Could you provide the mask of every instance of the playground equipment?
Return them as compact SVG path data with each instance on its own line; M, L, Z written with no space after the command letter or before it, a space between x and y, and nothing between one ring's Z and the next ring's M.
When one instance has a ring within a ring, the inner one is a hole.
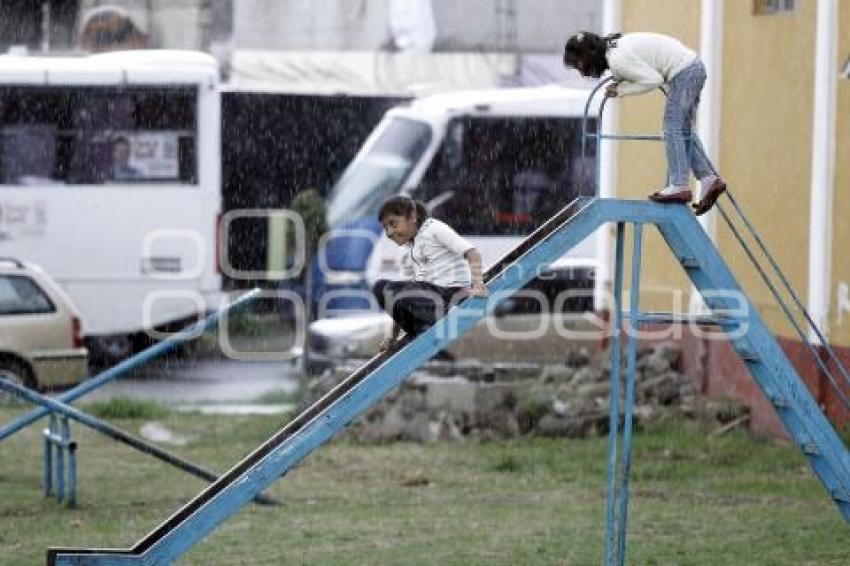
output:
M765 350L774 354L781 351L772 335L761 325L751 340L757 347L733 339L735 348L790 433L840 509L845 519L850 522L848 480L847 475L848 451L826 418L810 424L799 417L797 410L789 407L789 392L792 397L805 393L804 410L824 417L815 403L809 403L811 396L793 367L783 355L782 364L771 366L763 356ZM612 407L609 434L608 479L606 510L606 564L623 564L625 555L632 425L632 410L634 390L634 340L629 336L622 454L618 468L617 444L619 440L617 410L619 384L612 369L611 382ZM711 315L682 316L665 313L641 313L637 311L637 300L642 239L641 224L634 223L634 247L630 311L626 314L620 307L622 283L622 225L618 223L615 286L615 334L612 343L612 368L619 362L620 351L619 336L624 314L628 315L630 335L642 323L688 323L718 326L730 335L749 330L749 321L727 316L707 300L705 304L715 312ZM840 382L810 342L781 293L721 203L717 201L715 208L756 270L815 362L826 377L844 407L850 410L850 402ZM842 378L845 389L850 385L850 375L813 320L767 247L731 191L726 191L727 196L734 210L797 309L804 319ZM599 105L599 116L594 134L587 131L588 115L594 96L614 78L608 77L597 84L588 97L585 108L582 132L582 156L586 151L587 139L594 139L598 144L605 140L664 141L664 135L628 135L602 132L602 118L608 99L604 98ZM844 465L844 469L834 469L824 465L820 444L811 428L825 423L828 428L826 443L836 451L833 455ZM696 258L679 256L680 262L705 299L707 290L697 284L691 271L700 267ZM715 175L721 176L706 154L698 137L693 134L691 142L707 161ZM600 161L596 158L596 180L600 179ZM721 292L738 291L734 286L716 289ZM754 312L754 306L748 302L747 309ZM669 171L665 184L669 184ZM668 241L675 254L673 243Z
M130 549L113 550L51 548L48 552L49 565L110 564L167 564L177 558L314 450L373 404L444 347L463 334L533 277L539 267L555 260L602 225L614 222L617 226L615 309L617 323L623 321L622 295L625 224L632 224L636 235L632 264L639 267L643 226L655 225L695 286L701 291L715 316L702 318L729 330L746 325L746 332L734 334L731 342L769 399L773 400L782 421L847 521L850 515L850 455L748 299L743 310L730 296L745 297L733 276L688 208L641 201L581 198L570 204L487 271L484 278L491 294L489 298L469 298L409 344L377 355L274 435ZM618 532L625 533L631 429L631 400L634 388L635 344L633 331L628 333L623 463L619 499L609 497L607 513L613 516L615 500L620 504ZM619 423L619 407L612 401L619 398L620 332L614 332L611 423ZM661 319L638 311L639 270L632 276L628 325L633 328L642 320ZM616 539L611 528L609 560L624 560L625 538ZM613 494L616 451L614 441L609 452L609 490ZM612 438L616 438L617 426L612 427Z
M167 564L176 559L327 440L403 381L409 374L496 309L497 305L529 282L541 267L548 265L602 226L616 224L611 382L606 514L606 564L624 564L632 439L637 326L646 323L687 322L721 328L737 352L846 521L850 522L850 453L805 386L797 372L691 212L684 206L659 204L646 201L580 198L572 202L483 274L491 296L485 298L469 297L415 340L377 355L294 419L130 549L50 548L47 555L48 565L100 565ZM696 289L700 292L711 314L696 316L642 312L639 308L640 272L644 227L655 226ZM800 334L787 305L720 204L716 206ZM806 311L732 195L726 194L800 310ZM622 299L626 226L630 224L633 234L629 307L625 311ZM601 132L603 102L595 133L583 132L583 139L608 140L660 140L662 136L627 136ZM850 377L816 327L815 332L845 381L844 386L850 386ZM626 330L626 360L624 405L621 410L622 330ZM850 407L832 371L816 356L842 400ZM805 312L806 321L814 328L811 317ZM591 97L604 85L604 81L592 92Z
M43 486L45 498L53 493L53 483L55 478L55 497L61 503L66 501L66 492L65 487L66 475L65 458L67 457L67 503L72 508L76 506L76 453L77 445L70 437L70 427L67 417L56 418L56 414L52 414L49 421L49 427L43 430L44 443Z
M50 425L44 432L43 485L45 497L54 492L58 501L67 503L72 507L76 505L76 452L79 446L71 439L70 418L104 435L212 483L219 478L215 473L177 456L73 407L69 403L136 368L172 350L182 343L195 338L229 312L246 304L258 296L262 291L255 289L246 293L230 304L199 322L135 355L116 366L64 393L55 399L43 395L4 378L0 372L0 390L8 392L39 406L39 408L0 428L0 442L45 415L50 414ZM274 500L260 494L254 499L261 504L275 504Z

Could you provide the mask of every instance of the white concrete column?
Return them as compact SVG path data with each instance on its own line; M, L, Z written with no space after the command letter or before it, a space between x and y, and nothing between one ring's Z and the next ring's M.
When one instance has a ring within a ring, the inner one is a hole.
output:
M838 0L818 0L816 36L812 141L812 157L808 281L808 311L825 336L827 336L831 273L832 210L834 184L835 153L836 97L838 67L837 54ZM810 330L809 341L817 340L816 335Z
M597 230L596 243L596 248L598 264L595 283L595 295L597 308L604 306L600 301L605 295L611 281L611 268L613 239L610 226L604 226ZM616 196L617 175L616 144L610 141L603 143L597 140L601 169L599 182L600 198L612 198ZM622 0L604 0L603 7L603 34L607 34L621 31L622 23ZM612 132L616 130L618 122L617 111L617 104L612 104L608 102L603 118L602 131L607 132Z
M699 52L706 69L707 80L702 92L697 114L696 132L703 144L706 154L721 174L719 159L721 146L720 141L723 39L723 14L724 0L702 0L700 18L700 41ZM714 209L703 215L696 218L713 242L716 238L716 210ZM696 287L691 287L689 312L702 312L707 309ZM697 181L695 189L698 196L700 187Z
M707 80L703 90L697 116L697 133L702 141L707 156L719 171L722 79L723 33L723 12L724 0L702 0L701 5L700 32L700 55L706 68ZM699 217L699 222L714 241L716 229L716 212L713 210Z

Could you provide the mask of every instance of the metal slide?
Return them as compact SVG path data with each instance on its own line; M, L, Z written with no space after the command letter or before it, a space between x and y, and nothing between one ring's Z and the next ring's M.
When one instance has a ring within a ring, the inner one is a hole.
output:
M646 201L583 198L575 200L486 272L485 281L490 291L489 299L469 298L450 311L447 316L403 348L376 356L311 406L130 549L115 550L50 548L47 562L52 565L170 564L327 440L403 381L409 374L471 328L499 304L534 278L542 266L547 266L606 223L616 223L619 249L625 224L632 224L639 233L643 225L655 225L715 315L713 322L729 332L732 343L766 396L775 405L778 415L847 521L850 517L850 454L767 328L691 212L682 205L662 205ZM636 314L637 299L633 300L632 315ZM619 301L616 319L620 321ZM741 296L747 308L741 308Z

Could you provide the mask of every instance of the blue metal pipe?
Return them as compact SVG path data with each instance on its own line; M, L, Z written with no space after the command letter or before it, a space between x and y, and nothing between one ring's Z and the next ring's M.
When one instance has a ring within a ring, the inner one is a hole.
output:
M629 491L629 480L632 446L633 420L633 411L635 391L635 377L640 283L642 248L642 223L634 223L633 228L634 239L631 272L629 332L627 347L627 359L625 409L623 432L623 452L621 477L618 543L618 562L621 566L625 561Z
M71 507L76 507L76 443L71 440L71 432L68 417L63 415L60 420L62 447L66 452L67 458L67 504Z
M44 496L48 497L52 491L52 444L47 436L47 431L45 428L44 435L43 466L42 483Z
M51 436L55 427L56 414L51 413L48 426L43 432L45 449L44 454L43 484L44 488L44 496L47 497L51 495L53 491L53 457L54 445Z
M607 474L606 531L606 544L605 563L609 566L615 563L616 542L615 537L617 531L616 504L617 497L616 486L617 464L617 449L619 422L619 392L621 361L622 290L625 227L623 222L617 222L616 238L614 296L610 380L609 432Z
M75 508L77 503L77 475L76 471L77 465L76 459L77 443L72 441L70 444L68 449L69 453L69 467L68 474L69 492L68 505L73 508Z
M55 442L57 447L56 456L55 476L56 494L56 499L60 502L64 501L65 497L65 449L64 442L65 440L62 436L61 427L57 427L54 431L55 437Z
M69 403L78 398L170 351L183 343L198 337L204 330L215 324L224 313L245 305L252 300L262 291L258 287L248 291L232 303L213 313L203 320L183 330L163 341L159 342L80 384L58 396L58 400L64 403ZM14 434L49 413L48 409L40 407L16 419L0 428L0 441Z
M613 79L610 77L606 77L595 86L587 98L584 109L581 124L581 164L582 178L585 178L587 155L587 139L591 137L598 137L601 133L602 122L601 119L607 99L603 99L600 105L596 127L596 134L588 134L587 124L589 117L590 107L594 96L604 85ZM594 162L593 195L600 196L600 189L601 161L599 157L601 149L601 145L597 140Z

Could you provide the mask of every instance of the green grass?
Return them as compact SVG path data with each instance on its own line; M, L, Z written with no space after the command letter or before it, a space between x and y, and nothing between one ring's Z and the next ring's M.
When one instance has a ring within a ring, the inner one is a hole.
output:
M164 417L169 414L169 409L165 406L156 402L133 399L125 397L116 397L111 399L81 405L82 410L95 417L102 419L158 419Z
M600 564L603 552L606 439L577 440L525 439L516 442L462 443L432 445L394 444L367 446L340 440L320 449L269 491L285 502L281 507L247 506L184 556L180 564L486 564ZM846 564L850 544L850 530L802 458L792 447L736 433L712 439L689 422L640 433L635 441L629 521L628 564ZM79 443L79 510L66 509L40 494L41 443L35 425L0 444L0 564L43 564L47 546L130 546L201 489L205 483L75 426L74 434ZM280 427L279 417L227 417L169 413L160 419L170 430L193 439L187 447L169 449L211 469L223 470ZM117 420L111 422L137 435L143 420ZM0 423L10 420L21 409L2 409Z

